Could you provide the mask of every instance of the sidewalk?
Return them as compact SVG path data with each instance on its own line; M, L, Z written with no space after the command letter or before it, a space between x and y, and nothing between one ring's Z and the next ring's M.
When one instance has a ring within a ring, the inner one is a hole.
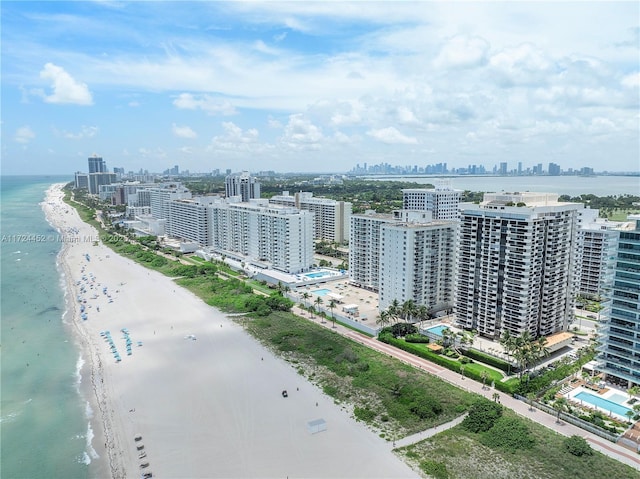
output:
M483 388L482 384L468 378L463 377L459 374L389 345L347 328L337 323L334 329L330 320L323 325L318 317L311 319L306 315L302 315L298 307L293 307L294 313L334 331L357 342L380 352L396 358L410 365L434 375L446 381L455 386L480 395L492 400L495 393L499 394L499 400L501 404L516 412L520 416L526 417L564 436L578 435L585 438L594 449L640 471L640 456L636 455L631 451L614 443L610 443L595 435L565 422L556 422L556 417L537 409L530 410L526 403L504 393L489 387ZM398 446L406 438L395 442ZM429 434L429 430L418 434ZM431 435L436 434L435 430Z

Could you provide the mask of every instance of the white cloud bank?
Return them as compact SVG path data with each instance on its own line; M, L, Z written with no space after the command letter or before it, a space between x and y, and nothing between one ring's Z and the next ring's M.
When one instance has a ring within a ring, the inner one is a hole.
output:
M92 105L93 101L92 95L85 83L78 82L68 73L63 68L51 63L46 63L43 69L40 73L40 78L47 80L51 80L53 93L49 95L44 95L44 101L48 103L63 104Z
M188 126L179 126L174 123L172 126L172 131L174 135L180 138L190 139L194 139L198 136L196 132Z
M18 128L14 136L15 141L19 143L26 144L35 138L35 134L28 125Z

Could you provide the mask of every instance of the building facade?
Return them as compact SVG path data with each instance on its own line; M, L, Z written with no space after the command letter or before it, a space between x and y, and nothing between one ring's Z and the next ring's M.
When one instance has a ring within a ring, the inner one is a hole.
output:
M149 194L149 204L152 216L157 219L168 219L168 202L172 200L184 199L188 199L192 198L191 192L179 182L171 182L167 183L161 183L151 188L148 188ZM136 206L144 206L139 204Z
M599 348L599 354L600 370L606 374L608 380L629 387L640 384L640 215L633 215L628 218L631 222L619 230L619 235L614 273L614 279L610 295L610 307L609 318L604 329L601 333L601 342Z
M260 199L260 184L255 177L252 177L248 172L244 171L245 172L230 174L225 179L225 196L229 198L237 196L240 197L242 202L247 202L251 199Z
M351 220L349 242L349 274L350 282L357 286L374 291L379 291L380 269L379 261L380 257L381 229L384 224L397 222L392 214L380 214L370 210L364 214L352 215Z
M108 173L108 168L102 157L99 157L95 154L88 158L88 170L89 174L96 173Z
M352 212L352 205L350 202L338 201L326 198L313 197L313 193L309 192L299 192L292 195L285 191L282 195L278 195L269 199L269 203L272 204L294 207L314 213L315 217L314 227L314 236L316 240L321 240L339 243L343 243L349 240L349 236L350 220Z
M483 336L498 339L505 330L516 336L527 330L535 338L566 330L573 319L575 288L574 262L577 237L577 217L581 204L557 202L558 195L541 193L486 194L481 205L462 204L456 258L456 280L455 303L457 322L463 328L476 330Z
M424 210L432 212L434 220L456 220L459 216L459 207L462 194L462 191L452 189L449 182L442 180L436 181L436 188L432 189L403 189L403 209L408 210Z
M206 247L213 246L211 222L211 216L209 210L207 201L202 201L203 197L193 199L178 199L167 201L167 214L166 233L168 236L197 243L201 246Z
M380 230L379 281L379 310L386 310L395 300L402 304L410 299L417 306L425 306L431 314L453 308L454 292L454 272L455 238L456 227L453 221L435 221L426 223L403 222L382 224Z

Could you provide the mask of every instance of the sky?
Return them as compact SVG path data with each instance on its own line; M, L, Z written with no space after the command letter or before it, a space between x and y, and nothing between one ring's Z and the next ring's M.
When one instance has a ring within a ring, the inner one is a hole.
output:
M224 2L102 1L3 1L1 5L1 174L63 174L87 170L87 157L97 153L111 167L160 172L175 165L192 172L212 171L347 172L357 165L386 163L400 166L445 163L450 168L507 163L509 169L553 162L565 169L588 166L598 171L640 171L640 2L612 2L336 2Z

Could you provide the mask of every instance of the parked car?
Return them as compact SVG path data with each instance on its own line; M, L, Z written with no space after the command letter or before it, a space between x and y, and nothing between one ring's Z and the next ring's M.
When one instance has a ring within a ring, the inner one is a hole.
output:
M282 392L282 396L285 398L288 397L288 393L287 390L283 390Z

